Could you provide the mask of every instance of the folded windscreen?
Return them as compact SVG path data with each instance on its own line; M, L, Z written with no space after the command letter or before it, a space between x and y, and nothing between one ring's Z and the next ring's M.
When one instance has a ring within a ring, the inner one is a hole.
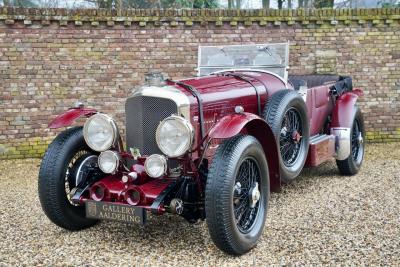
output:
M232 69L254 69L268 71L272 72L280 76L285 80L287 80L287 71L289 51L289 43L275 43L271 44L262 44L240 45L214 46L199 46L198 72L199 76L207 75L214 72Z

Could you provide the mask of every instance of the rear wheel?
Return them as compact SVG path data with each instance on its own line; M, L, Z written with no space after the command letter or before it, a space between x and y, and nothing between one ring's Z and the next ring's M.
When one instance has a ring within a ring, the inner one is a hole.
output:
M281 90L271 96L264 110L264 117L274 133L279 147L280 167L281 179L285 182L290 182L299 175L305 163L308 151L309 139L309 123L307 113L307 109L304 101L298 93L292 90Z
M205 204L207 225L212 239L218 248L229 254L238 255L244 254L255 246L262 233L264 227L268 204L269 192L269 180L268 167L264 152L259 142L253 136L237 136L223 142L219 147L215 155L208 175L206 189L206 202Z
M83 206L77 206L72 203L69 198L69 193L80 183L87 168L97 165L97 156L85 143L82 132L82 127L74 127L66 130L58 135L55 139L49 146L42 160L39 175L38 185L39 197L42 208L47 216L52 222L61 227L70 230L80 230L91 226L95 224L98 220L88 219L85 216L85 210Z
M341 174L346 175L353 175L357 173L361 167L363 161L365 149L364 140L365 136L364 125L363 117L361 112L358 107L353 122L351 132L351 148L349 157L344 160L337 160L336 162L339 170Z

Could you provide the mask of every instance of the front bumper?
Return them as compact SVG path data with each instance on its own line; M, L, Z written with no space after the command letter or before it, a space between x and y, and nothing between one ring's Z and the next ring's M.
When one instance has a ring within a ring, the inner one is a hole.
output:
M172 190L176 184L176 179L165 178L159 179L151 179L141 184L125 183L122 180L122 174L117 174L111 175L105 177L91 185L85 193L78 197L73 198L78 205L85 205L85 203L89 201L118 204L123 205L129 205L133 207L139 207L157 214L161 214L165 212L164 199Z

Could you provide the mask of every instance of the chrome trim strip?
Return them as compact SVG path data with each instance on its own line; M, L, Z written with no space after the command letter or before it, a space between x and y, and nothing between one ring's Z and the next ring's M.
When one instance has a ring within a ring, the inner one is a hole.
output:
M309 143L312 144L316 144L320 142L324 141L331 138L331 135L323 134L316 134L318 135L311 136L309 140Z
M172 86L164 86L160 87L156 86L142 86L137 89L132 91L132 95L128 98L139 96L144 96L162 98L168 99L174 101L177 105L178 111L178 115L182 116L190 122L190 101L188 96L178 89Z

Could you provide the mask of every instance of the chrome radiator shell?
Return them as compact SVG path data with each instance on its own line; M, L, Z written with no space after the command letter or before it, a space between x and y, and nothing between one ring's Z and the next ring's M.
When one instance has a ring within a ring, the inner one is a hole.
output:
M130 148L139 148L141 155L162 154L156 142L156 131L157 127L162 120L174 114L182 116L190 121L190 105L189 98L177 88L170 86L164 86L160 87L154 86L143 86L133 91L133 94L127 99L125 104L126 126L126 145L128 152Z

